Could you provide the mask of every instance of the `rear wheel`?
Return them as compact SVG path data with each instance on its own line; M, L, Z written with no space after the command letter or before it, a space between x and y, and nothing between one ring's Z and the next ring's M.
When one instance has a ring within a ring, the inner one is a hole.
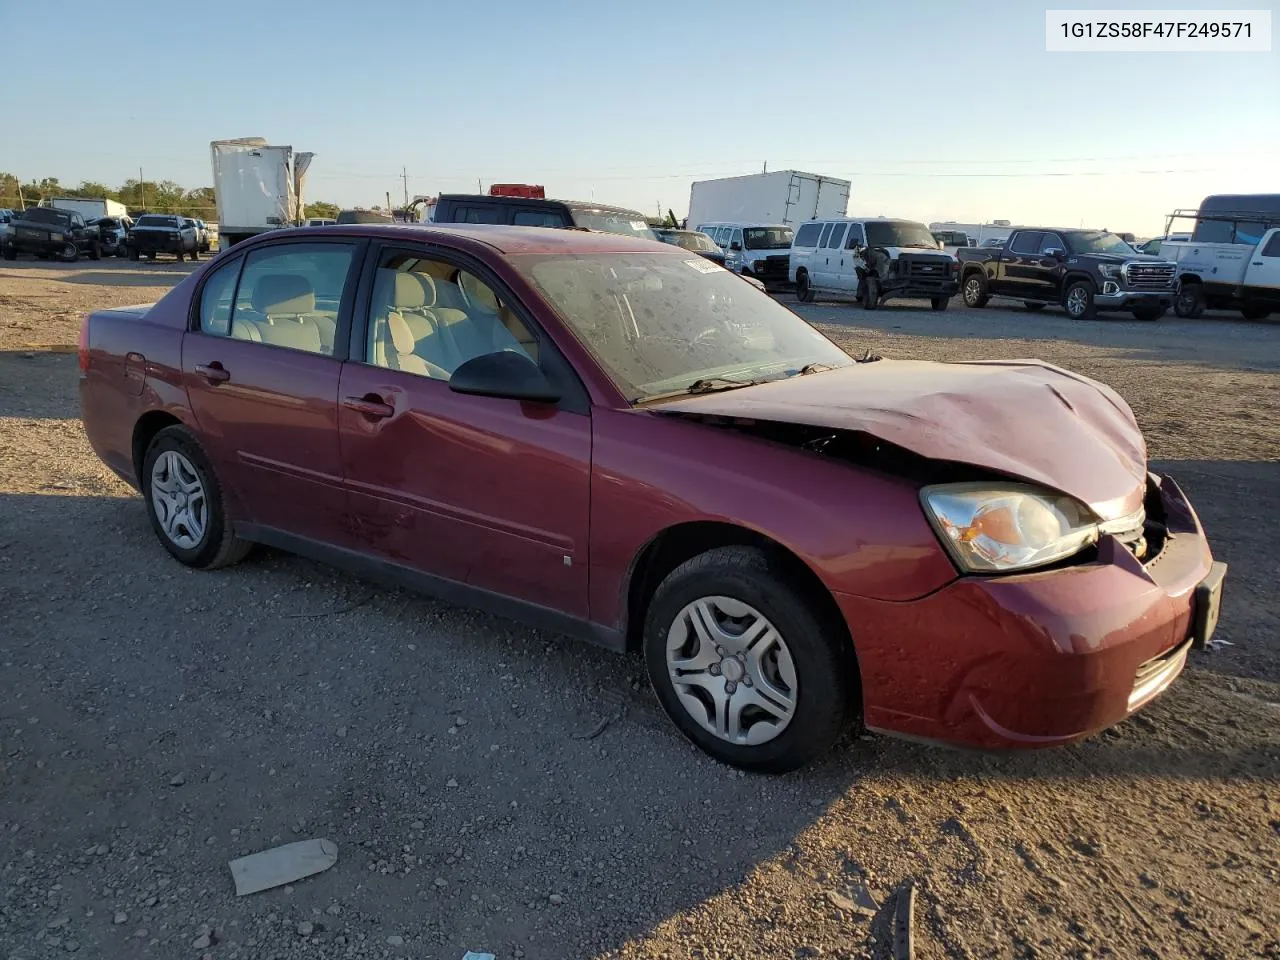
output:
M146 259L149 261L155 261L157 257L157 253L153 251L146 254Z
M90 259L95 261L100 260L102 256L100 244L96 241L92 241L89 251Z
M251 550L252 544L237 537L225 514L223 495L218 478L195 437L183 426L172 426L158 432L148 447L142 473L143 495L149 506L149 515L154 531L167 550L183 564L200 569L211 569L238 562Z
M1046 305L1042 302L1032 301L1024 301L1023 305L1026 310L1030 312L1037 312L1043 309Z
M6 245L3 249L3 258L8 261L16 260L17 256L17 252L15 248Z
M198 261L200 252L198 247L191 252L190 256L192 261Z
M1205 302L1202 286L1198 283L1185 283L1180 286L1174 302L1174 312L1179 318L1196 319L1202 316L1205 309Z
M880 306L881 291L878 278L874 276L866 276L863 281L861 292L862 307L867 310L874 310Z
M949 302L949 298L940 296L930 298L931 307L933 311L944 311L948 308Z
M1258 305L1249 305L1241 308L1241 313L1244 319L1249 320L1258 320L1265 319L1271 315L1272 310L1264 306Z
M966 307L981 308L986 306L989 300L986 278L981 272L975 270L965 277L962 287L962 297Z
M809 277L806 271L801 271L797 274L796 287L796 296L798 301L807 303L814 301L814 292L811 287Z
M729 547L712 549L684 563L663 580L645 614L644 653L649 676L664 711L686 737L717 760L744 769L774 773L796 769L827 752L843 733L857 706L856 667L848 637L840 626L823 616L807 590L772 556L755 548Z
M1095 289L1092 283L1086 280L1076 280L1069 285L1063 297L1063 304L1066 311L1072 319L1081 320L1092 320L1096 318L1097 312L1095 301Z
M176 252L176 260L180 263L184 262L185 258L184 251L180 250Z
M77 246L74 242L69 241L62 246L61 257L65 262L73 263L78 261L79 257L79 250Z

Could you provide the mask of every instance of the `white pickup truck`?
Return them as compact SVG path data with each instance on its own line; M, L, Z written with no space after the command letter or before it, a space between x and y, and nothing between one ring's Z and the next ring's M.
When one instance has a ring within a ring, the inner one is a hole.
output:
M1164 240L1160 248L1161 257L1176 264L1176 294L1174 307L1178 317L1198 318L1206 308L1239 310L1246 319L1258 320L1280 311L1280 210L1272 210L1271 197L1210 197L1195 211L1179 210L1170 215L1169 222L1181 218L1195 218L1196 226L1189 240ZM1236 209L1226 209L1224 204L1210 202L1229 199Z

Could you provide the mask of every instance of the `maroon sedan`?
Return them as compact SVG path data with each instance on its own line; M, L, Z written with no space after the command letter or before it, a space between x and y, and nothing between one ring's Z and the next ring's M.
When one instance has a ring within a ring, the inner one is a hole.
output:
M775 772L796 767L827 750L854 720L871 730L983 747L1029 747L1073 742L1119 721L1165 690L1215 628L1225 566L1214 561L1196 513L1173 480L1147 472L1144 442L1128 405L1107 386L1035 361L935 363L852 358L792 312L714 264L676 247L607 234L506 227L339 226L272 232L218 255L149 308L98 311L86 320L80 354L84 427L103 462L143 494L158 539L179 562L206 570L238 561L260 542L642 655L661 704L681 731L709 754L736 766Z

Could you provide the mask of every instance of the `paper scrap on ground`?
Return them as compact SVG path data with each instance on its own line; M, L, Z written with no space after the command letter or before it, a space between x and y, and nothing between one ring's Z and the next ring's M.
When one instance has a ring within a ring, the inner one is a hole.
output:
M496 960L495 955L490 953L478 953L469 951L463 956L462 960Z
M327 839L318 838L286 844L233 860L229 864L235 883L237 896L242 896L290 883L331 868L338 860L337 844Z

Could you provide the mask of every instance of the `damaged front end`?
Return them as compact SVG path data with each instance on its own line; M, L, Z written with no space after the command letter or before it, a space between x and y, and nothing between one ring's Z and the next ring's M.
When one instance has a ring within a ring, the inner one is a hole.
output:
M896 248L866 247L861 249L855 261L855 268L859 281L857 298L867 304L868 297L874 297L873 307L891 297L906 298L952 298L959 290L958 260L943 252L909 252Z

